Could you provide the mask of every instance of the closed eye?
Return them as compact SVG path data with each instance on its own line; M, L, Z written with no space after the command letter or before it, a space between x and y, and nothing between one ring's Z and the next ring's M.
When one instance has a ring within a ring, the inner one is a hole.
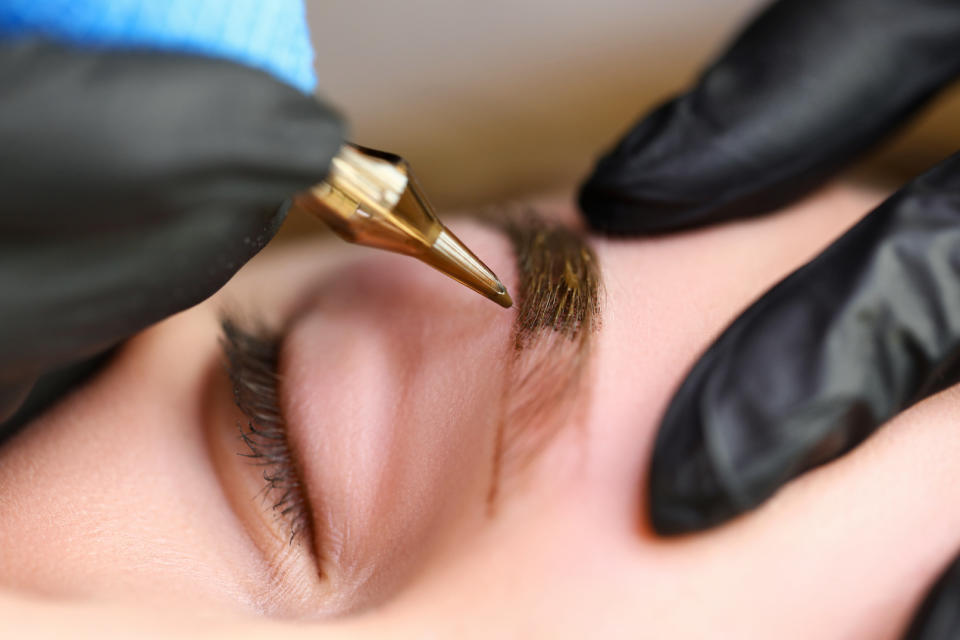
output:
M264 484L260 494L270 510L288 527L290 545L303 534L313 541L311 516L299 470L288 439L286 423L279 405L279 390L278 357L282 336L263 328L252 330L242 329L236 320L225 317L220 321L223 333L221 340L235 403L246 418L246 424L238 423L237 428L244 449L237 454L248 458L254 464L262 467Z

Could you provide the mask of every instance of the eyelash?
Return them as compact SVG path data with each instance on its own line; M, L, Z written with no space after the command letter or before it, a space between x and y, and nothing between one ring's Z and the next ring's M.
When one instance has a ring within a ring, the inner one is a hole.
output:
M237 454L250 459L252 463L263 467L264 486L259 496L278 496L269 507L279 518L287 520L290 526L290 545L311 526L304 490L288 440L286 425L279 407L278 391L279 381L277 370L279 343L278 337L267 331L247 332L228 319L222 321L223 337L221 341L227 360L227 370L232 384L235 403L247 419L246 426L238 422L239 437L248 450Z

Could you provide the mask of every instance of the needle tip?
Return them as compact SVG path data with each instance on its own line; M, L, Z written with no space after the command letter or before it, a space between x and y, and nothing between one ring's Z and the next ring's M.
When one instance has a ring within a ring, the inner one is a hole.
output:
M501 282L497 281L496 285L497 287L494 295L487 296L492 300L501 306L506 309L512 307L513 303L512 299L505 287Z
M457 238L448 230L444 228L426 254L420 256L420 259L496 303L504 308L510 308L513 302L505 287L491 270L481 261Z

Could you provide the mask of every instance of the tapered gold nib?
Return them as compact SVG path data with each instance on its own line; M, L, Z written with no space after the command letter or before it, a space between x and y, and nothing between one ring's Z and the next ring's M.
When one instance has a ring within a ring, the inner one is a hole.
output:
M396 155L346 144L334 159L327 180L294 198L295 205L319 217L348 242L387 250L415 257L505 308L512 307L512 300L504 286L492 271L440 222L418 184L407 162Z
M493 272L468 249L454 234L444 227L427 253L416 257L505 308L510 308L513 303L506 289Z

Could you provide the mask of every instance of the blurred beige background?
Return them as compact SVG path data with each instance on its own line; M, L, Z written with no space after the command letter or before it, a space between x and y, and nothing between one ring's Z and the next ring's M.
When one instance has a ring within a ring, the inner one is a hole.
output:
M315 49L320 94L347 114L353 141L399 153L412 161L429 195L440 208L467 207L558 187L571 189L589 169L594 159L645 110L687 85L710 58L764 2L757 0L484 0L410 0L403 2L356 0L306 0ZM871 168L904 175L918 171L960 146L960 93L954 91L893 142L871 156Z

